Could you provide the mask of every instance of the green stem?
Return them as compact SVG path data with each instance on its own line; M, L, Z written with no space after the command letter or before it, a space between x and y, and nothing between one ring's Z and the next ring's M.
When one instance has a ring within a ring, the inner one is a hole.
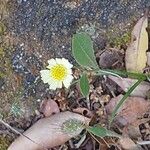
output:
M139 79L134 85L132 85L123 97L116 106L112 113L111 117L109 121L109 128L116 115L119 109L124 103L127 98L135 89L144 79L145 78L143 78Z
M148 76L144 74L140 73L129 72L122 70L124 71L119 70L115 70L105 69L98 69L93 71L95 72L99 75L112 75L120 77L120 76L123 77L127 77L137 79L143 78L141 79L147 79Z

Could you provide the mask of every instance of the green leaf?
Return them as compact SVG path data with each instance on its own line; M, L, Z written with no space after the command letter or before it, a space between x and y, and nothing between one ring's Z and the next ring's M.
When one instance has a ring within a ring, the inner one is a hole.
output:
M96 59L94 54L93 43L89 35L85 33L78 33L74 35L73 34L72 43L72 52L74 57L78 64L84 67L89 68L95 68L93 69L99 68L97 64Z
M80 79L80 88L81 92L83 95L83 96L87 97L89 93L89 87L90 89L89 84L89 83L86 73L85 75L84 73Z
M93 127L88 127L87 130L89 132L96 136L101 137L102 138L107 136L110 137L115 137L120 138L121 136L114 132L106 129L107 128L102 127L98 125L97 125Z
M123 97L116 106L112 113L111 117L109 121L109 126L110 126L116 115L120 107L122 107L122 105L123 105L125 101L134 90L145 78L143 78L139 79L134 85L132 85Z

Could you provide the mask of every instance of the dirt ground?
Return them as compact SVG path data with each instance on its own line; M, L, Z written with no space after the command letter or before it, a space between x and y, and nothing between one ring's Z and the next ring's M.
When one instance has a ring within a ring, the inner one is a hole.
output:
M77 92L72 97L68 98L64 91L57 90L56 92L49 90L48 86L41 81L39 71L45 67L48 59L58 57L63 57L68 59L75 64L75 61L71 55L71 38L74 33L82 31L87 32L92 38L96 55L98 56L100 52L108 48L108 47L126 50L127 45L130 40L130 33L137 20L142 16L145 10L150 4L150 0L71 0L62 0L58 1L52 0L0 0L0 78L0 116L9 124L21 132L25 130L29 127L42 116L39 110L41 102L45 99L50 98L55 99L60 104L61 100L61 111L71 110L78 105L75 101L78 96ZM0 124L0 150L5 150L13 139L17 137L17 135L6 129L4 125ZM95 89L95 92L100 92L100 96L107 99L111 94L105 82L101 77L92 82L93 89ZM121 64L116 68L124 68L124 55L120 54L118 58ZM93 104L93 110L100 108L100 104ZM104 68L111 66L108 64L104 64ZM85 106L84 102L81 102L81 106ZM88 141L86 145L91 145ZM82 149L86 149L85 145Z

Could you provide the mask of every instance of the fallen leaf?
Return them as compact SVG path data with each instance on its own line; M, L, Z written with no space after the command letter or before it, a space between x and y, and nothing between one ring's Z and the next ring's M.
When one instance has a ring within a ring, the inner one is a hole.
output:
M138 72L143 72L144 67L145 68L147 60L146 52L148 49L148 34L146 30L146 29L148 25L148 21L147 12L137 23L134 27L134 28L132 32L131 38L131 42L126 51L125 61L126 65L126 67L127 71Z
M48 117L52 115L53 114L59 113L60 112L59 108L57 104L54 100L48 99L50 100L45 99L47 100L43 100L40 107L40 112L42 112L46 118L47 117Z
M147 63L150 67L150 52L147 52Z
M129 137L124 137L120 139L119 140L118 142L119 144L123 150L141 150L141 147L136 145Z
M124 78L120 78L113 76L109 75L108 77L113 81L117 83L122 89L123 91L127 92L130 87L136 82L138 81L136 79ZM133 96L137 96L145 98L146 97L148 92L150 89L150 83L143 81L142 83L138 85L134 91L129 95Z
M144 98L138 97L128 97L123 106L120 108L118 113L115 118L115 123L119 125L121 127L123 127L134 122L139 118L143 116L144 113L150 109L150 102L145 100ZM120 101L123 96L124 95L120 95L116 97L111 99L110 101L105 107L107 114L110 115L113 111L113 110L118 102Z
M59 113L46 118L41 119L37 122L31 127L26 131L25 130L24 135L28 138L26 138L23 136L21 136L14 141L10 146L8 149L9 150L43 150L57 146L63 144L67 141L71 139L73 137L77 136L85 127L89 123L90 119L78 114L70 112L61 112L63 113ZM85 125L85 126L83 125L84 123Z
M90 118L94 116L92 115L94 115L92 111L91 111L86 108L79 107L74 109L73 108L73 112L81 114L84 114L86 116L90 117Z
M119 69L123 68L123 62L124 54L117 49L106 49L103 53L99 54L98 59L99 57L99 66L103 69L115 69L119 68Z
M136 139L141 138L141 132L140 134L139 124L137 123L136 125L135 122L133 126L132 124L127 127L127 131L126 134L128 134L130 138L134 139L138 140ZM123 134L124 134L124 133L123 132Z
M137 139L141 138L142 134L141 136L141 131L139 127L139 125L144 124L149 121L149 118L141 118L143 119L139 119L129 125L123 129L123 133L124 135L128 135L130 138L134 139L138 140Z

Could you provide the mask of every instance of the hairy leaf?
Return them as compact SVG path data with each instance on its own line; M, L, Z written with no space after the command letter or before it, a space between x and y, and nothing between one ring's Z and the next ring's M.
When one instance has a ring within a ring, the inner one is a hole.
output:
M74 57L79 65L80 65L87 68L94 68L94 69L98 68L98 67L94 53L93 44L92 40L91 39L88 34L84 33L78 33L74 35L73 34L72 43L72 52Z
M101 137L107 137L105 136L112 137L116 137L121 138L119 137L121 136L116 133L112 131L108 130L105 128L97 125L97 126L92 127L88 127L87 130L89 132L96 136Z
M89 93L89 87L90 89L89 84L89 82L86 74L83 74L81 78L80 79L80 86L81 92L83 95L83 96L87 97Z

